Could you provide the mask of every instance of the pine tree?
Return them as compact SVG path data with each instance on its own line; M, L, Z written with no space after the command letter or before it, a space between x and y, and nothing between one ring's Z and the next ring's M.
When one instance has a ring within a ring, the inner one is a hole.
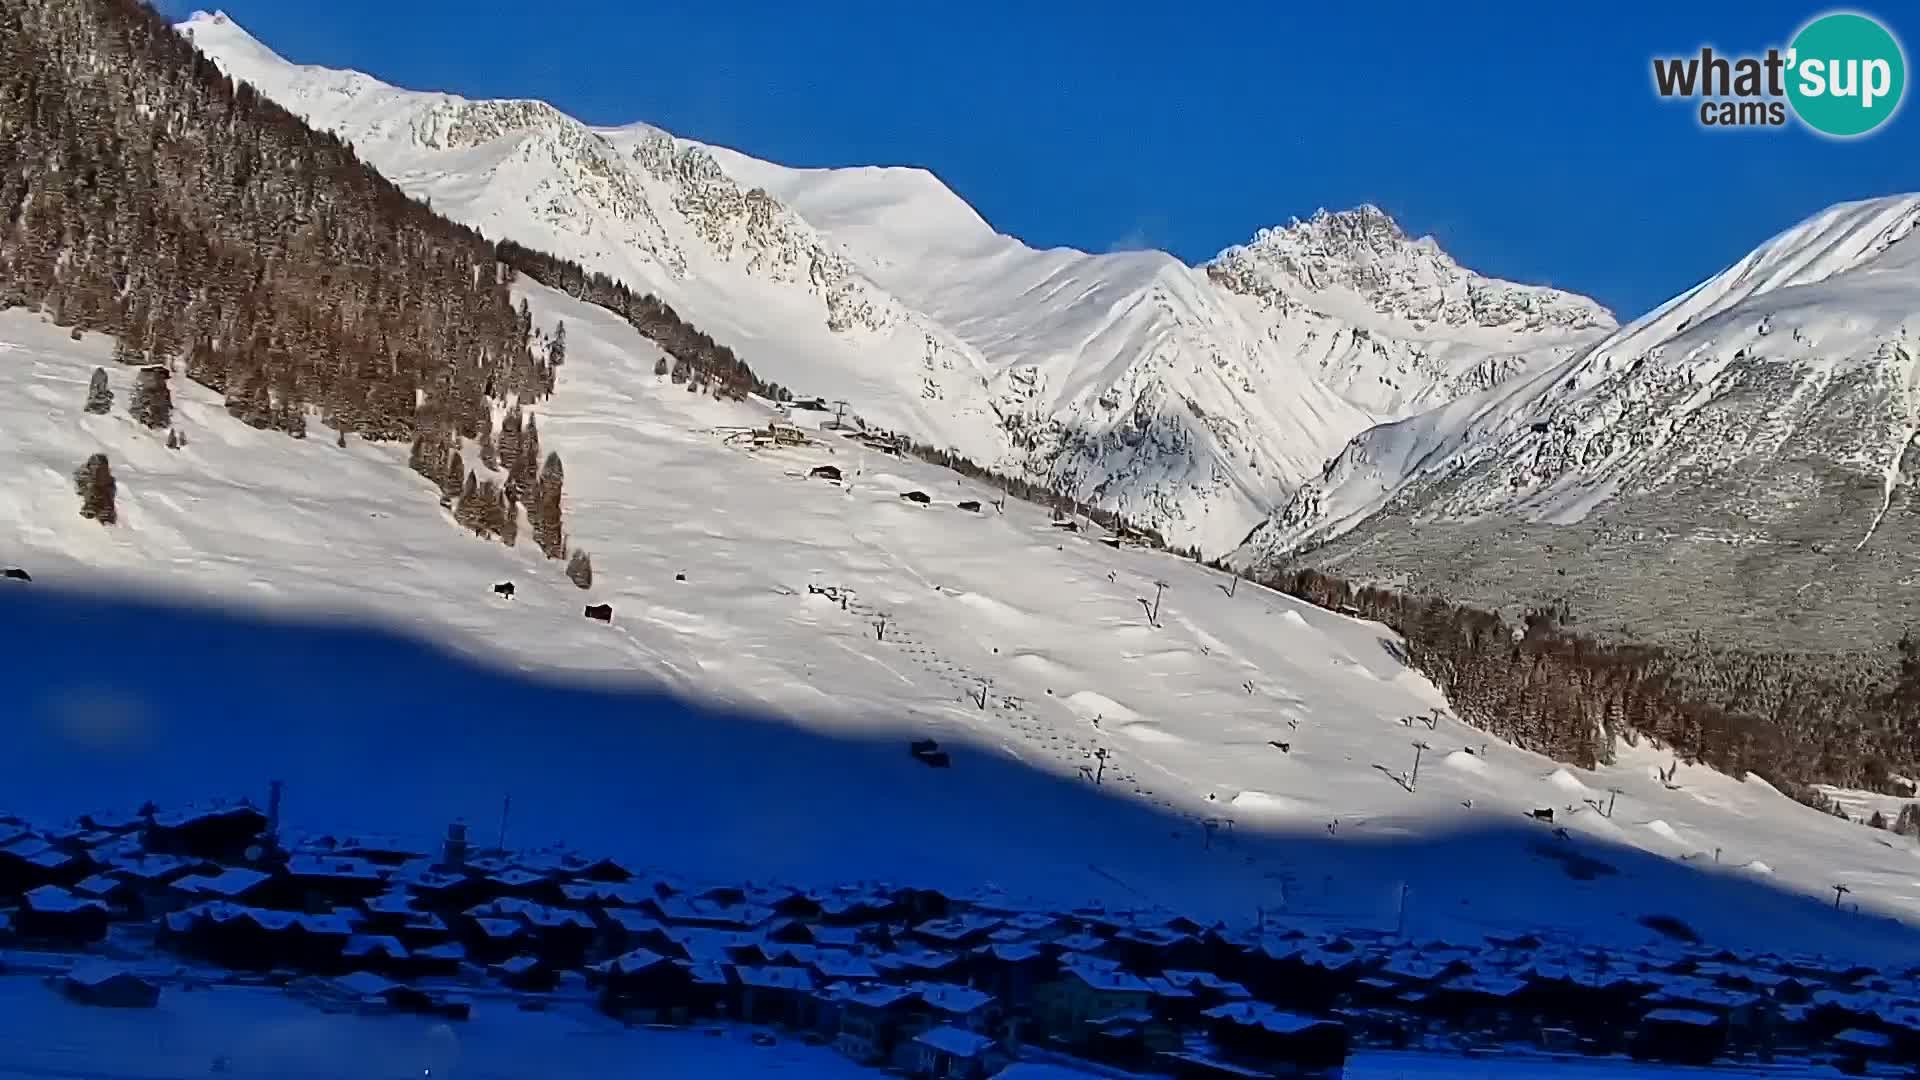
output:
M566 342L566 327L564 321L557 323L555 332L548 351L548 362L551 367L557 369L565 363Z
M171 421L172 405L169 387L170 372L164 367L148 366L139 371L130 404L130 412L137 421L150 428L157 429L168 427Z
M506 472L509 478L508 493L512 498L512 478L518 470L521 456L523 417L520 406L516 403L508 409L502 420L497 445L498 467Z
M108 414L111 410L114 397L107 372L104 368L96 368L90 379L84 411L90 414Z
M669 374L670 368L669 362L664 353L657 361L653 371L656 376L661 376Z
M534 539L537 546L550 559L565 558L566 547L562 516L564 472L561 460L557 453L548 453L540 472L531 506L538 511L532 518Z
M468 471L460 491L455 508L455 521L478 534L484 532L484 513L481 506L478 480L475 473Z
M463 493L463 482L468 474L462 453L457 448L449 450L440 474L443 492L447 498L458 498Z
M117 521L116 499L117 485L105 453L95 453L77 470L74 476L77 494L81 497L80 515L84 518L98 521L104 525L114 525Z
M171 429L168 438L166 445L169 450L178 450L182 444L177 429Z
M589 553L582 549L575 549L570 557L566 570L567 577L578 587L583 590L591 589L593 579L593 571Z
M514 499L519 502L531 504L540 461L540 442L536 416L529 416L522 436L516 463L517 471L510 476L509 483ZM533 521L538 512L537 508L529 505L529 522Z
M479 453L482 463L490 470L498 468L498 460L490 423L480 429L479 442Z
M1902 808L1893 827L1893 831L1905 836L1920 838L1920 803L1905 803Z
M509 547L516 546L519 530L520 505L508 496L507 491L503 488L500 494L502 505L500 536L503 543Z

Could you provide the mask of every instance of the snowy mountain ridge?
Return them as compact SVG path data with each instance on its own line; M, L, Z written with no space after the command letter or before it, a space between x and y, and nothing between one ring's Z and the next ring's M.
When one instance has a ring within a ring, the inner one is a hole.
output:
M1462 270L1429 240L1407 241L1378 209L1326 215L1262 236L1200 269L1158 252L1037 251L997 232L931 173L907 168L792 169L671 135L647 124L591 128L540 102L481 101L401 90L362 74L289 64L222 14L197 13L179 28L226 72L353 145L365 160L441 212L486 233L546 250L661 297L771 380L807 393L845 399L863 419L1106 506L1214 554L1231 548L1361 429L1421 405L1491 385L1562 355L1612 322L1593 302L1547 289L1492 281Z
M1450 527L1483 531L1503 524L1580 526L1560 543L1608 548L1607 557L1587 566L1556 565L1553 576L1627 572L1641 558L1666 558L1648 545L1662 537L1699 551L1763 545L1785 565L1804 555L1808 574L1862 579L1845 589L1847 617L1808 635L1833 646L1869 626L1884 634L1907 608L1897 591L1875 599L1877 586L1912 585L1913 573L1899 568L1913 541L1910 530L1882 531L1888 516L1910 514L1920 465L1920 274L1920 194L1837 205L1777 235L1728 269L1565 361L1407 419L1375 427L1355 439L1251 537L1238 558L1259 565L1273 565L1306 548L1331 561L1399 573L1453 561L1453 541L1417 552ZM1785 583L1773 587L1724 565L1711 571L1752 614L1785 606ZM1492 584L1475 580L1455 583L1490 596Z

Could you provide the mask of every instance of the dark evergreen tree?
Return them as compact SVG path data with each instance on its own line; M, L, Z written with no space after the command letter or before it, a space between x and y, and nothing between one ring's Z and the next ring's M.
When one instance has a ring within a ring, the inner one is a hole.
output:
M114 525L117 521L116 497L117 483L112 473L107 455L103 453L95 453L88 458L75 473L76 492L81 499L80 516L97 521L104 525Z
M173 450L179 449L181 445L181 440L177 428L169 431L168 439L166 445L168 449Z
M541 459L541 451L537 421L537 417L529 415L516 459L516 471L508 478L513 499L522 503L531 503ZM529 505L529 519L530 525L538 509Z
M657 361L653 371L656 376L668 375L671 369L667 357L663 354Z
M512 497L512 478L518 470L521 456L523 417L520 406L516 403L506 411L501 423L497 447L498 467L508 474L509 480L507 487L509 497Z
M576 586L583 590L591 589L593 579L593 572L589 552L576 548L569 559L566 569L567 576Z
M516 545L519 533L519 523L520 509L519 504L510 498L504 487L500 493L502 503L500 537L505 546L512 547Z
M543 464L536 484L534 497L530 502L530 516L535 544L549 559L560 559L567 555L562 511L563 501L564 472L561 460L557 453L549 453Z
M91 414L105 414L111 412L114 396L107 373L104 368L96 368L90 379L84 411Z
M134 419L145 426L156 430L170 426L172 417L172 405L169 385L170 373L165 367L149 366L139 370L130 404L130 411Z
M1920 803L1906 803L1902 807L1892 830L1904 836L1920 838Z

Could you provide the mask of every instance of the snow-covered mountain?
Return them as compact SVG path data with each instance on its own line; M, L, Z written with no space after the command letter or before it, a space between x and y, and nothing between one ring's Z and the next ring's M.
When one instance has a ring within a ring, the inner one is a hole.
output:
M767 423L768 406L686 393L653 371L659 351L606 311L521 280L536 326L568 325L569 359L552 397L530 405L545 446L565 457L570 541L593 552L594 581L581 591L523 537L515 547L465 534L396 444L290 438L229 416L220 394L184 379L174 387L176 450L117 404L105 415L82 410L97 366L124 403L136 372L112 362L113 342L14 309L0 323L0 566L28 568L33 582L0 581L10 704L5 800L48 820L151 798L165 805L285 779L289 828L435 836L448 820L492 821L511 791L514 835L527 844L561 841L696 879L824 884L882 879L969 892L988 885L1051 905L1161 905L1206 919L1382 929L1458 941L1493 932L1618 945L1657 937L1638 920L1664 914L1698 927L1711 943L1765 949L1791 924L1795 946L1892 961L1917 939L1887 919L1920 920L1915 841L1803 808L1765 784L1683 765L1673 788L1660 782L1666 751L1622 745L1613 764L1584 771L1505 744L1455 719L1432 684L1396 658L1392 633L1150 550L1118 549L1051 527L1046 510L1015 501L972 514L957 506L993 493L937 467L875 453L827 432L812 446L747 450L728 431ZM119 522L110 528L81 517L70 471L95 451L111 457ZM903 751L918 736L952 751L952 769L930 771ZM135 596L198 604L167 623ZM1847 881L1866 918L1820 902ZM356 635L339 618L431 641ZM661 689L727 714L637 697ZM581 618L587 603L611 604L611 625ZM1537 806L1556 809L1553 827L1525 818ZM1156 626L1142 609L1166 582ZM810 476L820 465L838 466L843 483ZM1429 748L1412 782L1414 737Z
M1502 381L1613 326L1607 312L1579 296L1482 278L1459 267L1429 240L1409 240L1376 208L1326 215L1271 231L1199 269L1159 252L1037 251L997 232L931 174L910 168L792 169L674 136L646 124L592 129L537 101L478 101L399 89L362 74L289 64L223 15L196 14L180 27L220 67L317 126L341 134L366 161L450 218L567 258L660 296L770 379L801 392L845 399L862 418L1107 506L1213 554L1229 550L1355 434L1381 419Z
M1914 618L1920 448L1920 194L1841 204L1781 233L1728 269L1564 362L1363 433L1252 536L1238 558L1269 564L1303 549L1365 577L1417 574L1457 596L1505 605L1550 595L1566 595L1591 622L1678 634L1742 619L1748 643L1797 648L1864 648L1886 641Z

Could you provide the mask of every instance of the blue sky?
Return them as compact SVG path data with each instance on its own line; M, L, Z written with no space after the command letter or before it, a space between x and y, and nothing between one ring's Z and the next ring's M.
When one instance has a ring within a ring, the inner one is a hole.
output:
M1748 2L1596 5L1367 3L1281 4L1236 0L1188 6L1078 0L933 4L832 0L824 4L600 0L511 5L425 0L220 0L225 11L282 54L302 62L360 68L403 86L490 97L540 97L593 124L646 120L683 135L792 165L909 164L931 168L998 228L1037 246L1160 247L1194 262L1315 207L1377 203L1481 272L1583 291L1631 317L1708 276L1778 230L1835 201L1920 188L1920 121L1910 106L1872 137L1840 144L1797 131L1703 131L1686 104L1658 102L1651 90L1650 57L1782 45L1821 5ZM1920 20L1885 2L1873 8L1913 50ZM214 1L164 0L162 10L175 18Z

